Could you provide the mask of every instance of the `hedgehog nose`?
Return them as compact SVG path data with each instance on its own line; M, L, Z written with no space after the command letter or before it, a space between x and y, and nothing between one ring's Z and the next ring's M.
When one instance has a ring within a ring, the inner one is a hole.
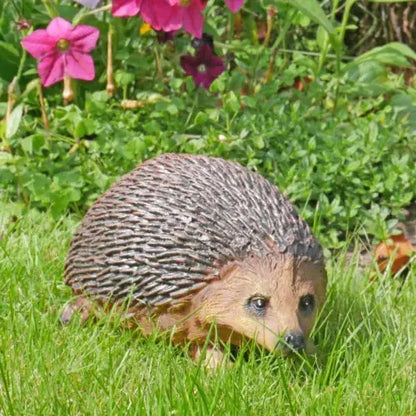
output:
M294 331L287 331L284 337L284 340L285 348L290 351L290 350L294 350L298 352L302 352L305 348L305 339L304 335L300 332Z

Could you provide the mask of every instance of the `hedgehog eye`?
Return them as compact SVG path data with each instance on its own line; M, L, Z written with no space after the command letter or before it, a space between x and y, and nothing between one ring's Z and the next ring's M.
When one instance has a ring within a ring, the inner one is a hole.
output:
M268 299L262 296L256 295L255 295L248 300L247 305L248 309L254 313L258 316L263 316L267 307L268 301Z
M308 313L312 312L315 306L315 299L313 295L309 294L304 296L303 295L300 299L299 304L299 310L303 313Z

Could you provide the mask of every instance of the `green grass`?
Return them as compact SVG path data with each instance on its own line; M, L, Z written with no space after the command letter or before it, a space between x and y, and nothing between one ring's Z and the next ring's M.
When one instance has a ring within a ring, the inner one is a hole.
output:
M313 337L320 350L316 357L294 360L251 351L244 357L240 353L233 368L223 368L211 374L194 364L183 350L155 337L146 340L135 331L121 329L105 319L98 323L83 326L76 322L66 328L58 324L59 312L72 293L62 282L64 259L71 235L77 223L70 217L56 223L47 215L33 211L14 222L10 214L16 207L4 203L0 210L0 405L4 415L124 415L128 414L173 415L370 415L415 415L416 366L416 289L415 268L399 294L397 282L384 275L369 284L370 271L362 272L357 264L357 256L346 266L344 253L329 261L329 299Z

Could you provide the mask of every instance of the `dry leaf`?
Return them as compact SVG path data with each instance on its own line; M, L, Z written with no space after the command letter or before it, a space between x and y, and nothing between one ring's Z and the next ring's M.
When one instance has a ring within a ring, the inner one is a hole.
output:
M399 234L401 235L388 236L388 239L377 246L374 253L380 271L383 272L391 262L392 263L391 270L394 275L396 273L409 262L412 253L416 252L416 249L405 236L404 234Z

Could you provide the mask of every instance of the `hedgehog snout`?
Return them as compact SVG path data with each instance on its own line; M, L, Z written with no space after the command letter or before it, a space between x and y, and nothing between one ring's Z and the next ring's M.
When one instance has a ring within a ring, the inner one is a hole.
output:
M287 331L282 341L285 352L290 352L295 351L299 353L305 350L306 345L306 341L305 337L303 333L299 331Z

